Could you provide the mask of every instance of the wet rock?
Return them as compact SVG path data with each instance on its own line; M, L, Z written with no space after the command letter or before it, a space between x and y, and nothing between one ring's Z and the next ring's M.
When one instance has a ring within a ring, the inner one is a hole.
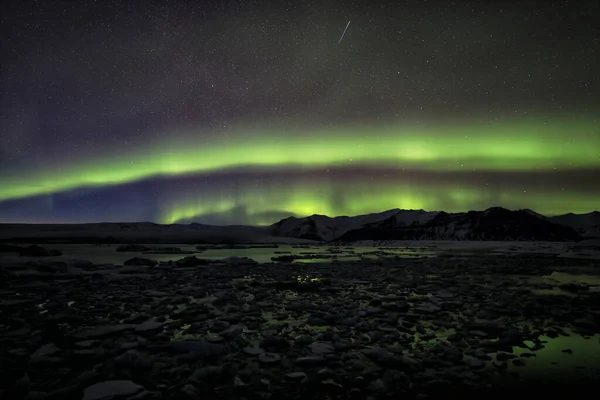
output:
M205 259L200 259L195 256L188 256L176 261L175 264L178 267L194 267L202 265L208 265L209 261Z
M40 246L34 245L28 247L22 248L19 252L20 256L31 257L46 257L61 256L63 253L57 250L52 250L46 249Z
M573 353L573 350L569 349L565 349L561 351L564 353L571 354Z
M280 336L275 336L269 335L261 340L260 347L268 350L281 351L286 351L290 348L290 344L288 340Z
M496 356L496 359L499 361L504 361L516 358L518 357L516 355L504 352L498 352Z
M223 331L230 327L231 325L229 322L221 320L214 320L210 323L210 327L211 331L213 331L218 332Z
M114 363L118 366L126 368L139 369L143 369L148 368L152 366L152 359L146 354L142 354L136 350L132 349L127 351L121 355L115 358Z
M169 344L172 350L178 353L191 353L191 359L211 359L220 357L225 354L225 348L220 345L201 340L183 340L179 341L173 341Z
M329 354L334 353L335 350L331 344L322 342L316 342L314 343L313 343L308 346L313 354Z
M190 251L182 250L181 248L177 247L153 247L149 250L144 252L144 254L191 254L194 252Z
M377 347L362 350L362 354L363 354L370 359L375 362L379 365L385 368L401 368L406 366L406 363L404 359L399 357L394 354L383 348Z
M191 380L201 381L211 377L220 376L223 372L223 366L205 366L207 367L200 368L195 370L190 377Z
M211 333L210 333L205 336L205 340L211 343L221 343L225 341L225 338L217 334Z
M200 391L190 384L187 384L182 387L180 391L181 393L184 397L183 398L193 399L197 399L201 398Z
M162 329L163 325L161 322L153 321L155 320L150 319L138 325L134 328L136 332L142 332L157 331Z
M371 382L370 382L366 389L366 390L377 394L384 393L386 390L386 386L385 382L381 379L377 379Z
M129 266L149 266L151 267L156 265L159 263L155 260L150 259L146 258L134 257L124 262L124 265Z
M233 256L235 257L228 257L221 260L223 262L227 265L229 266L256 265L259 263L258 262L251 258L247 257L237 257Z
M109 400L136 395L144 390L143 387L129 380L116 380L114 381L106 381L97 383L86 388L84 392L82 400Z
M291 262L295 260L296 258L296 256L290 255L283 255L279 256L271 257L271 260L277 262Z
M463 353L458 348L451 346L447 345L443 345L439 347L441 348L443 358L451 361L456 362L461 361L463 357Z
M81 341L75 342L75 346L81 348L89 348L100 342L97 340L84 340L86 341Z
M307 377L306 373L302 372L292 372L292 373L285 374L287 378L294 381L300 381L306 378Z
M116 251L119 252L142 252L151 250L151 248L146 246L140 245L131 244L127 245L122 245L117 247Z
M19 246L13 245L0 244L0 253L20 253L23 249L23 248Z
M453 298L457 296L453 293L447 290L441 290L436 293L436 297L441 298Z
M150 267L144 266L134 265L130 265L128 266L124 266L119 269L119 274L146 274L149 272L148 269Z
M407 302L399 301L395 302L384 303L380 306L382 308L389 311L397 311L402 312L409 311L411 307Z
M152 290L148 290L143 292L144 295L150 297L165 297L169 296L169 293L162 291Z
M530 353L521 353L519 356L523 358L527 358L536 357L536 354Z
M54 343L50 343L42 346L31 356L31 361L33 362L37 362L41 361L45 358L54 355L59 352L61 351Z
M305 347L314 341L313 337L309 335L301 335L297 337L296 338L294 342L294 347L299 348Z
M244 353L251 356L256 356L260 354L265 352L266 351L262 348L254 347L245 347L243 350Z
M121 325L113 325L101 326L87 329L76 332L73 335L74 338L79 341L84 340L105 337L118 334L129 330L133 330L138 326L131 324L123 324Z
M495 321L485 321L481 322L474 322L469 324L469 329L475 331L479 330L488 334L499 334L504 331L506 327L503 323Z
M233 384L234 388L240 388L246 386L246 385L240 378L236 376L234 379Z
M435 379L428 382L427 382L426 386L426 390L430 392L439 392L447 389L451 387L453 383L448 380L444 379Z
M465 360L466 365L470 368L473 369L480 369L485 368L486 364L485 361L475 358L473 359L469 359Z
M23 400L45 400L51 398L51 393L40 391L30 391L24 398Z
M300 357L296 359L295 364L301 366L312 366L321 365L325 363L326 363L326 359L324 357L318 356L308 356L304 357Z
M385 312L382 308L376 307L367 307L366 311L365 309L367 315L373 316L374 315L380 315L384 313Z
M584 328L597 329L597 325L592 319L586 318L578 318L573 321L573 325L578 328Z
M441 310L441 307L431 303L424 303L426 304L422 304L415 307L415 311L417 311L427 313L433 313L437 312Z
M279 362L281 360L281 356L275 353L270 353L264 352L266 353L260 353L258 356L258 361L264 364L271 364Z
M513 365L518 366L525 366L525 361L523 359L517 358L512 360Z
M220 332L219 331L219 335L226 339L230 339L228 340L234 339L241 336L245 327L241 325L231 325L226 329Z

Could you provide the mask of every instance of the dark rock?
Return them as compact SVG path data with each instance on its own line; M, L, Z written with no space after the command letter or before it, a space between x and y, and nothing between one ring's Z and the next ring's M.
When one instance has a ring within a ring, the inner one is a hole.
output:
M467 359L465 362L469 368L476 369L480 369L485 368L486 364L485 361L475 358L473 359Z
M215 331L218 332L223 331L229 328L231 325L229 322L221 320L215 320L211 321L210 326L211 331Z
M151 361L147 355L143 356L136 350L131 349L127 351L119 356L115 358L114 363L115 365L127 368L131 368L142 369L147 367L151 365Z
M296 365L305 366L311 366L320 365L326 363L326 359L324 357L318 356L309 356L305 357L300 357L296 359L295 363Z
M40 257L57 256L61 256L62 252L55 250L49 250L42 247L35 245L33 245L28 247L22 248L19 253L21 256L32 257Z
M48 357L52 356L61 351L54 343L50 343L42 346L31 356L31 361L33 362L37 362L42 361Z
M525 366L525 361L523 359L517 358L512 360L513 365L518 366Z
M200 259L195 256L188 256L176 261L175 264L179 267L194 267L202 265L208 265L209 261L205 259Z
M13 245L0 244L0 253L20 253L23 249L22 247Z
M228 257L221 260L222 263L223 261L226 265L231 266L239 266L252 265L256 265L259 263L258 262L251 258L247 257L238 257L232 256L234 257Z
M146 321L139 324L139 325L135 326L135 331L138 332L142 332L157 331L162 329L163 325L161 322L158 322L151 319L150 319Z
M87 329L76 332L73 335L74 338L79 341L83 340L90 339L105 337L117 334L124 332L128 330L133 330L138 326L131 324L123 324L121 325L113 325L101 326Z
M226 329L220 332L219 331L219 335L226 339L234 339L239 337L243 334L244 326L240 325L231 325Z
M296 381L305 379L307 377L306 373L302 372L294 372L286 374L286 376L288 379Z
M258 361L264 364L270 364L279 362L281 360L281 356L275 353L270 353L264 352L266 353L260 353L258 356Z
M124 265L129 266L154 266L158 264L159 263L155 260L150 259L146 258L136 257L134 257L124 262Z
M498 352L496 356L496 359L499 361L505 361L511 359L517 358L517 356L516 355L504 352Z
M201 381L211 377L220 376L223 372L223 366L208 366L201 368L195 370L190 377L191 380Z
M143 387L129 380L116 380L114 381L106 381L97 383L86 388L84 392L82 400L110 400L121 397L127 397L135 395L144 390Z
M329 354L334 353L334 349L332 345L328 343L320 342L317 342L313 343L308 346L313 354Z
M170 344L171 349L179 353L189 353L193 354L193 359L211 359L220 357L225 354L225 348L221 345L210 343L206 341L200 340L193 341L193 340L186 341L185 339L180 341L172 341Z
M23 400L45 400L51 398L51 394L47 392L37 391L30 391Z
M266 351L262 348L254 347L245 347L243 350L244 353L248 355L255 356L265 352Z
M119 269L119 273L122 274L147 274L148 272L148 266L134 265L130 265L126 266L123 266L123 267Z
M127 245L122 245L117 247L116 251L119 252L142 252L151 250L151 248L146 246L140 245L131 244Z
M260 347L269 350L281 351L285 351L290 348L290 344L288 340L280 336L268 336L263 338L260 343Z
M292 255L281 255L279 256L271 257L271 260L277 262L290 262L294 261L297 257Z

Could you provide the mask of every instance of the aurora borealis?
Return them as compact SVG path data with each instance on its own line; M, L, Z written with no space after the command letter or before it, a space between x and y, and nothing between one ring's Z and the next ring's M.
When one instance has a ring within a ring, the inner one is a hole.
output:
M291 215L353 215L395 208L458 211L491 207L530 208L543 214L580 213L600 209L600 93L597 33L586 22L599 12L597 4L564 16L557 2L493 8L452 1L431 9L418 2L363 8L341 2L270 4L266 2L216 3L203 8L180 0L167 5L135 2L119 2L41 5L25 2L10 4L2 13L3 25L11 28L3 41L2 129L0 139L0 222L55 222L152 221L162 223L269 224ZM343 42L337 40L348 19L352 21Z

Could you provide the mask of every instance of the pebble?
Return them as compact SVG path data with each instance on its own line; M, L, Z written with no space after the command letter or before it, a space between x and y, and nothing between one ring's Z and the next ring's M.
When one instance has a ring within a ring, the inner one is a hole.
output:
M582 332L590 337L599 330L592 311L598 295L592 290L573 292L578 301L564 301L558 296L539 296L531 294L532 283L514 276L534 277L548 275L548 261L539 256L527 258L479 255L475 258L433 258L419 261L402 258L352 264L257 264L248 259L211 260L188 256L179 262L163 263L164 268L133 265L125 267L84 263L57 265L10 267L10 274L3 274L2 294L11 299L0 301L4 318L0 324L0 338L6 351L2 358L4 379L16 383L19 398L81 398L82 387L84 399L179 398L220 397L229 392L240 398L276 398L297 397L299 390L318 390L364 398L424 396L438 390L451 391L453 385L485 386L492 378L517 374L512 365L518 366L523 376L538 363L524 363L547 345L539 338L545 334L557 340L574 338ZM566 324L545 325L546 320L565 321L572 319L576 332ZM552 258L553 265L568 261ZM560 350L570 355L567 343ZM0 398L11 397L0 390Z
M143 387L129 380L116 380L114 381L106 381L97 383L88 387L84 390L84 394L82 400L110 400L119 397L132 396L144 390Z

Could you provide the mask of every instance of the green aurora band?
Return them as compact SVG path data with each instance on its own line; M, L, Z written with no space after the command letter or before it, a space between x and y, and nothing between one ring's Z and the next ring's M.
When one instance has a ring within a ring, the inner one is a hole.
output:
M452 127L420 130L415 128L345 130L341 132L314 131L310 132L285 132L285 136L272 132L247 132L226 142L196 143L192 140L170 140L151 150L145 150L112 159L108 156L101 159L53 171L51 167L44 170L0 182L0 200L20 198L63 191L86 186L121 184L159 175L173 175L213 171L240 166L274 166L295 165L311 167L333 166L351 162L370 162L432 170L472 169L489 170L520 170L589 167L600 167L600 136L591 134L598 131L598 123L568 122L547 124L497 124L488 126Z
M553 191L550 195L539 191L501 190L485 191L480 188L457 185L399 184L391 185L387 182L367 181L352 182L293 182L279 187L279 190L268 190L249 184L238 190L236 197L228 193L214 194L201 198L195 197L166 199L159 222L167 224L188 221L210 215L219 215L228 216L242 210L234 219L250 225L269 225L284 217L291 215L302 217L317 214L333 216L367 214L396 208L407 209L443 210L449 212L458 212L497 205L513 209L531 208L546 215L558 215L568 211L584 213L597 208L599 204L597 193L584 196L579 193ZM279 212L275 217L273 211Z
M432 126L420 124L391 127L382 124L378 127L329 130L238 129L225 140L196 139L193 130L173 132L172 138L160 143L143 146L122 155L101 155L61 167L50 165L42 171L20 172L18 176L0 175L0 201L19 199L80 189L125 184L155 177L213 173L236 168L290 169L304 170L367 165L399 170L406 169L429 171L511 171L526 174L533 171L600 169L600 139L598 123L592 119L565 118L558 120L536 120L463 125L452 124ZM492 203L506 207L531 208L546 214L557 214L565 212L587 212L598 208L597 192L588 194L561 192L559 188L541 194L535 191L527 193L512 188L494 188L493 195L478 188L458 184L430 186L399 181L393 185L359 182L343 185L301 182L270 191L247 187L235 196L220 194L216 196L166 196L160 222L171 223L207 214L219 214L240 206L245 207L250 219L247 223L260 224L273 223L260 215L275 209L299 215L321 214L334 215L352 215L394 208L460 211ZM328 201L334 191L343 201ZM203 192L212 190L209 185Z

